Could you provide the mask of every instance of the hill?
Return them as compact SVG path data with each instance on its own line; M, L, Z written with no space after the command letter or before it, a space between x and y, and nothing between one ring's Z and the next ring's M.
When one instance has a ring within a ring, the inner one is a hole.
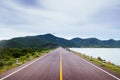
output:
M49 47L54 47L59 46L68 47L72 47L77 46L72 42L63 38L56 37L53 35L49 34L45 34L45 35L30 36L25 37L21 37L15 38L8 40L4 41L0 41L0 45L1 47L10 48L34 48Z
M65 39L63 38L57 37L51 34L46 34L44 35L31 36L23 37L19 37L8 40L4 40L0 41L0 47L9 48L39 48L48 47L46 48L53 47L61 46L64 47L99 47L114 48L120 48L120 40L117 41L112 39L108 40L100 40L96 38L89 38L85 39L79 38L74 38L70 40Z
M96 48L97 46L97 48L101 47L106 48L120 48L120 41L112 40L114 39L106 40L100 40L96 38L89 38L85 39L77 38L73 38L71 41L75 43L77 46L82 47L92 47Z

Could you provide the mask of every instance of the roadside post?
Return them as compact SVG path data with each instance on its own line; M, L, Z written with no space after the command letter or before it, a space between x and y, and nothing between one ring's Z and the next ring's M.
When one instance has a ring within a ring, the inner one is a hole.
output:
M18 64L18 58L16 58L16 64Z

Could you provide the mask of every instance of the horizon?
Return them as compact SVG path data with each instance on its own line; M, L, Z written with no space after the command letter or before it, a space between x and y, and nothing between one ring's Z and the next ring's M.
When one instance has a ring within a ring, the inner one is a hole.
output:
M70 40L76 38L85 39L96 38L96 39L104 41L105 40L112 40L110 39L101 39L94 37L89 37L85 38L77 37L78 36L71 38L71 39L60 36L55 35L51 33L47 33L45 34L41 34L35 35L31 35L19 36L7 39L4 39L0 40L0 41L5 40L9 40L15 38L28 37L34 36L45 35L50 34L56 37L63 38L67 40ZM111 39L117 41L119 40Z
M74 0L76 1L68 0L21 0L10 0L4 1L6 0L1 0L0 7L0 32L1 32L0 36L0 40L10 39L16 37L30 36L35 35L39 35L49 33L55 34L54 35L62 37L66 39L71 39L75 37L84 38L96 38L102 40L110 40L108 39L120 40L120 14L120 10L119 12L120 6L120 1L118 0L83 0Z

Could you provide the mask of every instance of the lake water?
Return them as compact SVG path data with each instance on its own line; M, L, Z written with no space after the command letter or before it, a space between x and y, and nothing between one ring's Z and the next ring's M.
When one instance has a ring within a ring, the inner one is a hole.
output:
M117 65L120 65L120 48L70 48L71 50L79 52L83 54L85 54L89 56L91 56L95 58L100 57L105 60L108 61L109 61Z

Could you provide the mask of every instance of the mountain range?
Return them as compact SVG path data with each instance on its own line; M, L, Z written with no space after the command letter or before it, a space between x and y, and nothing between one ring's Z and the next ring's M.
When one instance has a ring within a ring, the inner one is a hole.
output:
M35 48L50 47L55 47L59 46L66 47L89 47L98 48L102 47L107 48L120 48L120 40L112 40L114 39L106 40L100 40L96 38L89 38L85 39L79 38L74 38L70 40L65 39L63 38L57 37L51 34L47 34L43 35L31 36L21 37L13 38L8 40L4 40L0 41L0 47L5 48Z

